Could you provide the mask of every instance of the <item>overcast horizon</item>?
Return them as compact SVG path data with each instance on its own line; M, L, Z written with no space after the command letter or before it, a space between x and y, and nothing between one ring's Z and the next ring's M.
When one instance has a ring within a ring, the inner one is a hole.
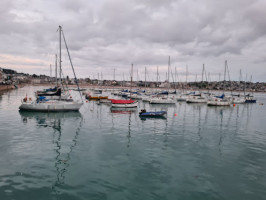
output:
M38 0L1 0L0 5L0 15L1 23L0 67L13 69L19 72L50 75L50 63L54 72L55 54L58 54L58 25L62 26L78 78L98 78L98 74L102 74L104 79L113 79L115 67L116 80L129 79L131 64L134 63L134 80L144 80L144 71L147 66L148 81L155 81L158 66L161 81L165 81L169 55L171 59L171 71L174 73L176 67L179 81L185 81L186 67L188 65L189 81L201 80L202 66L204 64L211 81L216 81L223 78L225 61L227 59L231 80L239 80L240 68L242 72L242 80L250 80L251 75L253 82L265 82L266 72L266 11L266 1L260 0L236 0L232 1L226 0L222 1L206 0L193 1L175 0L132 0L128 1L122 0L103 0L93 1L77 0L73 1L69 0L48 1ZM63 45L62 54L62 62L64 76L74 77Z

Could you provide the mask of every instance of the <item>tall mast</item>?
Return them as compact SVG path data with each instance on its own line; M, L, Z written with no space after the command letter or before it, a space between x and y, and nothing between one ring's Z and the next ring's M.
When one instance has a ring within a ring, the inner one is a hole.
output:
M56 83L56 87L58 87L57 73L57 54L55 54L55 71Z
M224 81L223 88L223 95L225 91L225 86L226 72L227 60L225 60L225 64L224 75L224 79L223 83Z
M201 94L203 86L203 79L205 67L203 63L202 76L201 87L200 94Z
M176 66L175 68L175 75L174 79L175 85L174 83L175 89L175 93L176 91L176 80L177 82L176 77Z
M60 31L62 34L64 41L67 52L69 59L70 63L73 73L74 77L76 81L75 81L78 88L79 93L81 98L82 103L83 101L81 93L79 86L78 80L74 69L70 54L68 48L64 34L62 30L61 26L58 27L60 27ZM61 64L61 39L60 41L60 66ZM61 77L61 66L60 68L60 79ZM61 38L61 33L60 35L60 40Z
M242 74L242 70L240 69L239 83L239 94L240 96L241 86Z
M188 89L188 66L186 65L186 90ZM187 91L186 92L187 92Z
M52 67L50 63L50 81L52 77Z
M133 75L133 65L132 63L131 72L131 78L130 91L130 100L131 98L132 89Z
M226 62L227 71L229 84L230 85L231 95L233 95L232 86L232 82L231 81L229 69L227 61Z
M210 84L211 80L210 76L210 72L208 72L208 79L206 78L208 89L208 93L210 96ZM205 76L206 74L206 69L205 71Z
M157 68L157 88L159 84L158 83L158 65Z
M114 69L114 77L113 78L115 83L115 67ZM113 91L114 93L114 88L115 84L113 84Z
M145 89L146 87L146 65L145 67Z
M253 92L254 94L252 87L252 74L250 77L250 87L252 94L253 97Z
M124 71L123 74L123 88L125 86L125 82Z
M101 89L103 86L103 76L101 71Z
M170 86L170 81L169 77L170 73L170 57L169 55L168 66L168 78L167 76L168 82L168 90L169 90ZM168 92L169 92L169 91L168 91Z
M202 76L202 81L203 83L203 79L205 67L203 63Z
M60 83L62 81L61 78L62 71L60 70L62 70L61 67L62 60L61 59L61 34L62 28L63 27L59 26L59 71Z

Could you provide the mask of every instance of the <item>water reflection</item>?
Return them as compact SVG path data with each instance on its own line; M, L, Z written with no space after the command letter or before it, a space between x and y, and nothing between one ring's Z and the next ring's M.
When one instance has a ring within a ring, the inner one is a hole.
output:
M73 119L78 119L82 117L80 113L78 112L49 112L51 113L45 112L37 112L23 111L19 111L22 120L24 124L26 124L31 121L35 121L37 124L37 126L51 127L59 131L61 130L57 128L60 128L61 121L72 118Z
M0 102L2 99L2 95L3 97L4 92L0 91Z
M110 109L111 113L124 114L130 114L138 111L138 109L136 108L113 108L111 107Z
M127 148L131 147L130 146L131 132L131 117L132 113L129 114L128 127L128 132L127 136L128 140Z
M70 165L71 153L77 145L78 141L78 137L84 121L83 120L82 115L78 112L67 112L51 113L35 112L19 111L23 122L25 125L33 120L37 122L37 126L48 127L52 128L53 132L53 144L55 144L55 150L56 154L55 159L55 164L54 164L56 171L56 180L52 187L53 192L57 195L61 194L59 190L60 188L66 182L64 182L67 170ZM74 135L70 143L66 143L66 141L62 141L62 132L65 120L70 120L79 121L75 130ZM63 149L68 149L67 151L63 151Z
M151 120L166 120L167 119L166 116L139 116L142 121Z
M176 107L176 104L151 104L149 105L152 110L157 111L166 110L166 111L170 109L172 109Z

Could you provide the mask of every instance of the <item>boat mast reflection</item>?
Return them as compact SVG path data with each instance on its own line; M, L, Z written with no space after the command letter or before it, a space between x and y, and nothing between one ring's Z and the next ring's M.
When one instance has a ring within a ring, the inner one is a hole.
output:
M131 140L131 132L132 114L134 114L136 118L136 113L137 109L135 108L110 108L112 119L111 118L112 123L112 127L111 130L115 130L115 123L114 116L116 115L120 116L118 115L127 115L129 116L128 121L128 130L126 136L128 140L127 145L128 150L130 148Z
M127 148L131 147L130 146L131 132L131 112L129 115L129 120L128 129L128 133L127 137L128 139Z
M53 144L55 144L55 153L56 151L55 164L54 164L56 171L56 181L52 186L52 190L56 195L60 194L59 188L66 182L64 182L67 170L70 165L71 153L78 143L78 138L81 129L84 122L82 115L78 112L51 113L33 112L20 111L20 114L24 123L28 123L32 120L37 121L37 126L48 127L53 128ZM75 131L74 137L71 141L70 145L68 145L69 149L66 153L61 152L62 148L64 147L62 139L62 129L64 124L63 122L67 119L74 119L75 121L79 120L79 124Z
M71 154L74 148L77 146L78 142L78 137L83 124L83 119L81 116L79 125L76 130L73 139L72 138L71 143L69 146L69 150L66 154L61 153L60 150L62 149L61 140L61 133L62 135L61 128L58 132L58 137L56 138L55 136L55 143L57 148L56 151L57 154L56 159L55 166L57 173L57 178L53 186L52 187L54 191L56 194L60 194L57 187L63 186L67 170L68 167L70 166ZM64 156L65 154L65 158Z

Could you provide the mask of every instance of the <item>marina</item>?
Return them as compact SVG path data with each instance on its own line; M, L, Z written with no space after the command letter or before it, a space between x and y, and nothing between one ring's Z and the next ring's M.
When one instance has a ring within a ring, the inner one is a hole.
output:
M266 0L183 1L150 0L146 1L101 0L55 1L0 0L0 26L0 162L0 200L266 200L266 61L265 56L266 44L265 13Z
M210 107L205 104L197 104L176 101L176 104L151 104L139 100L137 108L112 108L111 104L99 104L95 101L88 101L84 103L78 112L37 112L19 111L18 107L27 92L29 98L34 95L35 91L45 89L46 87L25 86L16 90L5 92L0 95L0 139L1 153L0 194L3 199L11 199L18 196L22 199L28 199L29 195L34 199L40 199L40 193L47 199L103 199L107 197L113 199L117 196L121 199L173 199L178 196L184 199L232 199L236 197L246 199L263 199L265 195L266 174L264 169L266 165L265 157L266 149L265 145L266 140L265 112L266 95L262 93L255 94L259 103L251 104L241 104L222 107ZM166 111L165 117L140 117L139 113L144 107L149 112L155 112ZM74 99L79 98L79 91L69 91ZM112 98L111 91L107 91L102 93Z

